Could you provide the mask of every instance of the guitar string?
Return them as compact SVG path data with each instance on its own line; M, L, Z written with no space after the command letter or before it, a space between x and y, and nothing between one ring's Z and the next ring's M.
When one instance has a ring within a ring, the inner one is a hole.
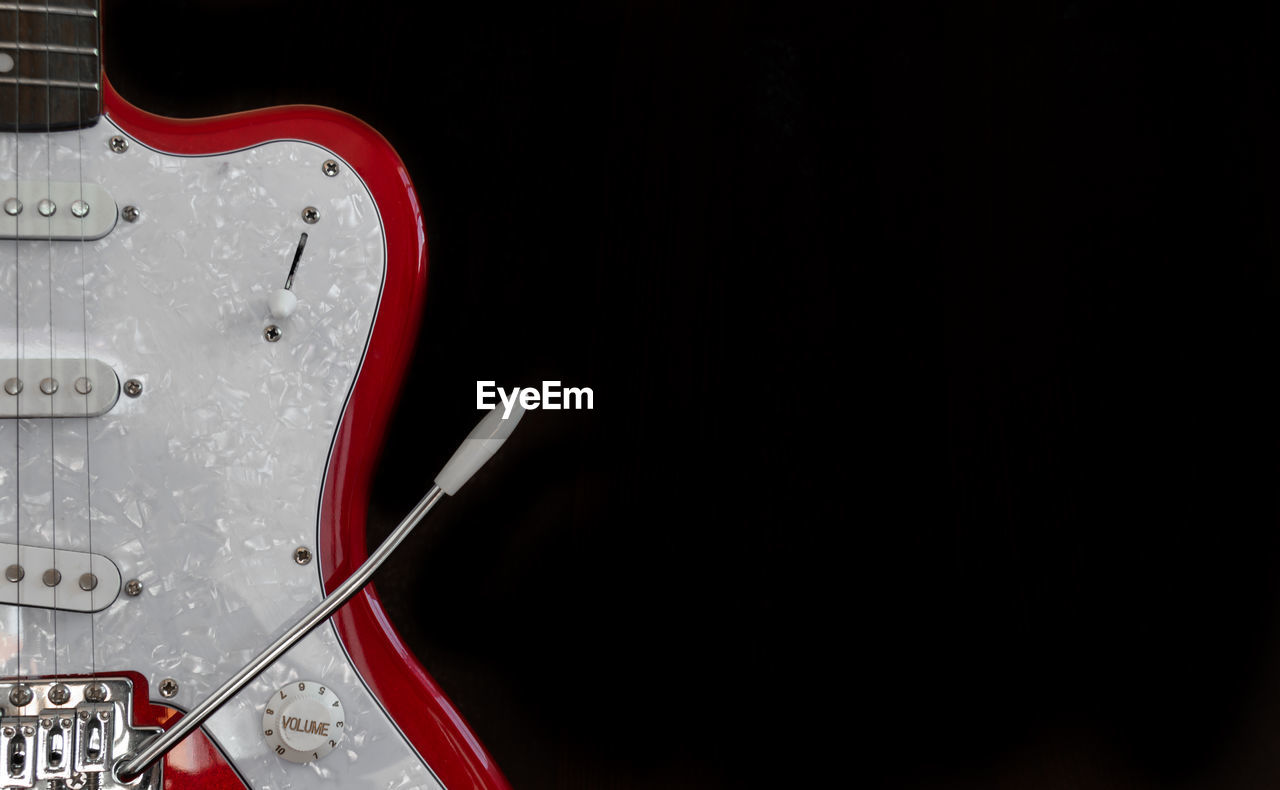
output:
M93 550L93 539L92 480L90 458L90 438L89 399L90 386L84 394L84 441L85 495L89 560L89 573L96 580ZM89 383L88 353L87 276L85 248L84 217L80 217L79 259L80 257L83 356L82 354L83 378ZM77 154L78 180L80 185L79 200L84 201L83 117L82 90L77 87ZM96 618L93 609L93 600L97 585L95 581L89 595L90 674L96 674ZM99 24L94 20L94 49L100 53L101 49ZM99 58L94 58L95 73L93 81L101 87L101 64ZM81 43L79 20L75 20L75 44L78 51ZM79 82L84 70L76 55L74 61L76 65L76 80ZM100 88L96 96L101 97Z
M22 573L21 486L21 422L19 417L21 402L20 393L14 393L15 415L12 423L15 441L14 486L15 543L15 568ZM14 220L14 288L15 298L14 329L14 375L15 387L21 385L21 349L20 244L17 214ZM14 174L15 200L20 193L17 187L20 181L20 150L22 63L22 47L15 47L14 52ZM16 604L16 675L23 676L22 650L22 639L24 631L23 604L23 586L20 580L12 583L17 585ZM22 36L20 3L13 3L15 41L21 41Z
M49 432L50 476L49 516L52 548L52 576L57 581L52 585L53 595L53 608L50 614L53 639L53 665L54 675L59 674L58 644L58 608L60 583L58 565L56 470L56 451L55 447L56 425L53 416L53 392L48 393L50 416L47 424ZM52 80L51 65L53 58L51 47L52 14L49 9L49 0L45 0L45 125L46 184L45 194L52 202L52 173L54 166L54 149L51 125L52 101ZM56 344L54 314L54 255L52 213L48 219L46 239L47 255L47 279L49 334L49 378L51 391L57 384L54 368Z

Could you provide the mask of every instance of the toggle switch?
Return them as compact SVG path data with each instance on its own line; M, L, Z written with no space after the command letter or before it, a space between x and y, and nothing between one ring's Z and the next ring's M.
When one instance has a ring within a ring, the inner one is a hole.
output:
M300 259L307 242L308 234L303 231L297 245L286 281L283 288L273 291L268 300L268 308L271 315L277 319L285 319L293 315L296 310L298 302L296 295L291 290Z

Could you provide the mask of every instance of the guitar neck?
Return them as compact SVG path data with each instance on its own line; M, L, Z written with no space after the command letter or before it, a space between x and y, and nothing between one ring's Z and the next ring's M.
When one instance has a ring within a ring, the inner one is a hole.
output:
M0 0L0 130L38 132L80 128L92 125L101 113L101 65L99 41L99 0L48 0L47 4L36 0Z

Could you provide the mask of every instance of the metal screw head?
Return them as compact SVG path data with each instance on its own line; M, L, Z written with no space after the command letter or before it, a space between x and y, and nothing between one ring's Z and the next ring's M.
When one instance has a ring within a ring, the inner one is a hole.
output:
M318 222L319 218L319 211L315 207L309 206L302 210L301 216L304 222L308 224L314 224Z
M21 213L23 209L23 205L21 201L15 197L10 197L4 201L3 208L6 214L10 216L16 216Z
M12 687L9 694L9 700L10 704L18 707L23 707L30 704L34 696L33 692L30 687L24 684L20 684Z
M61 582L62 578L61 572L55 568L49 568L42 575L42 580L46 587L55 587Z
M40 215L47 218L55 214L57 208L55 203L51 200L47 198L42 198L37 205L37 209Z
M110 150L116 153L123 153L128 149L129 143L127 139L122 136L117 135L110 138L108 143Z
M88 592L94 590L98 584L98 579L95 574L89 573L84 573L79 578L78 585L81 590Z
M10 726L5 726L2 731L5 737L11 738L15 736L17 731L14 727Z
M49 395L55 394L59 388L59 384L56 379L49 377L41 380L39 387L42 393Z
M282 337L282 333L279 327L273 324L274 325L268 325L264 330L263 335L266 340L273 343L278 341Z
M132 205L127 205L121 209L121 217L126 221L131 223L137 221L140 216L140 212L138 208Z
M143 385L141 381L137 379L129 379L124 383L123 388L124 393L129 397L134 398L138 397L143 391Z
M74 383L74 387L77 393L84 395L89 394L93 388L91 380L86 377L78 377Z
M91 702L102 702L107 699L108 691L105 685L98 683L93 683L86 687L84 691L85 700Z
M25 576L25 569L19 564L10 564L5 571L5 579L10 582L16 583L22 580Z
M24 725L21 729L23 734L27 736L31 736L35 734L35 730L33 726L28 725Z
M301 565L305 565L309 564L313 557L312 551L306 547L297 547L294 552L294 559L297 564Z
M65 684L59 683L50 687L48 694L48 700L55 705L64 705L70 700L71 696L70 690Z
M178 682L172 678L166 678L160 681L159 688L160 694L166 698L171 698L177 694L179 687Z
M338 162L332 159L330 159L323 162L322 169L326 176L333 177L339 173L339 166Z
M144 585L137 579L131 579L124 586L125 593L131 597L136 597L141 594Z
M14 397L23 391L23 383L21 379L12 376L11 378L7 379L4 385L4 389L6 393Z
M87 216L90 210L89 204L83 200L77 199L71 205L70 210L74 217L81 218Z

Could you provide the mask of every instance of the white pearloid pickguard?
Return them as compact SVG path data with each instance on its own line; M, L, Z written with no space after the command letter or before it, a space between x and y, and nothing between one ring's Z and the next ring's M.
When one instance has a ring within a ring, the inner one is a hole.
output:
M337 177L325 176L321 164L335 155L307 142L279 141L217 156L176 156L150 150L134 139L125 153L113 153L106 142L120 131L107 120L75 133L0 135L0 178L100 183L120 205L136 205L142 216L91 243L0 240L0 358L96 357L145 388L139 398L124 397L103 417L0 422L0 541L96 553L114 561L124 579L140 579L145 590L94 615L0 604L0 676L135 670L148 678L154 702L189 710L322 597L318 563L298 565L294 548L317 546L319 500L331 443L362 360L382 287L386 253L379 213L362 181L344 163ZM211 719L205 727L251 787L426 788L440 785L360 680L330 624L305 639ZM264 703L277 687L295 680L318 680L340 695L346 711L346 738L336 751L315 764L294 765L269 752L260 731ZM282 285L301 232L310 235L292 287L300 303L294 316L278 322L268 318L267 296ZM158 698L162 678L176 679L180 689L173 699ZM263 328L279 322L284 334L277 344L264 341ZM300 219L307 205L320 210L316 225ZM0 555L0 569L14 560Z

